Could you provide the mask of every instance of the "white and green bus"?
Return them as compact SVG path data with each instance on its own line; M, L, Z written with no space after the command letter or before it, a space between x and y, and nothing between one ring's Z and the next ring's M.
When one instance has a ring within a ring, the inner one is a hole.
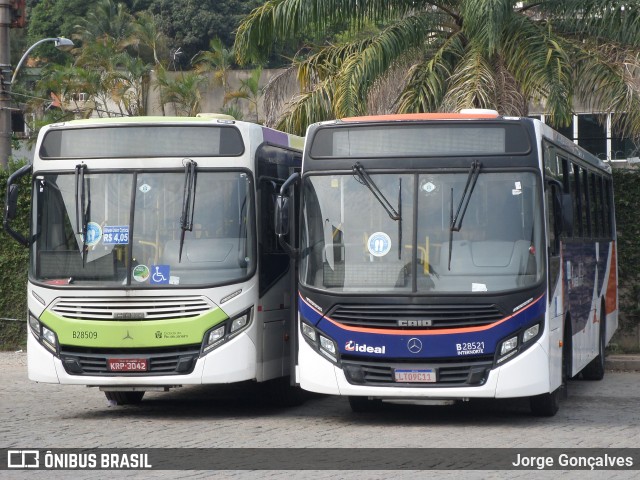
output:
M4 226L9 234L30 249L28 292L28 378L38 382L98 386L109 400L122 404L139 402L147 390L167 390L175 386L273 380L282 385L289 374L290 303L292 280L289 257L282 249L273 230L274 198L284 180L300 168L303 138L222 116L204 115L193 118L149 117L81 120L49 125L40 131L32 164L15 172L8 181ZM27 237L12 226L18 198L18 179L31 174L32 184L31 232Z

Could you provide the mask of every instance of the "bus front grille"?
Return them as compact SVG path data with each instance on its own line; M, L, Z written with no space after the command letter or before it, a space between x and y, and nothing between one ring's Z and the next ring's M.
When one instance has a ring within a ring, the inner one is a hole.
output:
M414 361L410 363L396 362L376 362L362 361L355 359L342 359L341 364L348 382L354 385L379 386L387 386L411 388L463 387L468 386L481 386L486 382L493 363L493 356L482 356L470 361L437 361L418 364ZM432 383L408 383L395 381L395 370L423 370L428 368L433 370L437 380Z
M202 296L186 296L184 297L137 297L133 298L123 297L66 297L58 300L52 305L51 310L61 317L70 319L81 320L154 320L195 317L212 309L214 304Z
M420 329L437 329L486 326L502 319L506 315L494 304L442 304L406 305L372 304L338 304L326 316L343 325L383 329L387 328Z

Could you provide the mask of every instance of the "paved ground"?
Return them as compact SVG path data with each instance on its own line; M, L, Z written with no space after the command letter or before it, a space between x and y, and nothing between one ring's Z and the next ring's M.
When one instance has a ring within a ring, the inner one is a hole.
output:
M471 402L455 406L439 407L392 406L377 414L353 414L345 398L312 396L300 407L284 408L266 406L256 385L186 387L166 393L149 393L140 406L112 407L101 392L87 387L35 384L26 379L26 353L0 353L0 377L4 386L0 391L0 448L112 448L141 447L156 448L181 447L216 448L318 448L389 447L454 448L459 447L516 448L640 448L640 357L611 357L606 365L621 370L609 371L602 382L572 381L559 413L554 418L536 418L529 415L527 403L521 400ZM319 478L379 479L398 478L529 478L534 472L513 471L419 472L385 471L348 472L343 470L283 472L262 471L186 472L49 472L45 471L29 472L0 471L0 478L169 478L185 477L206 478ZM591 478L634 478L637 471L567 472L535 472L537 478L583 479L586 474Z

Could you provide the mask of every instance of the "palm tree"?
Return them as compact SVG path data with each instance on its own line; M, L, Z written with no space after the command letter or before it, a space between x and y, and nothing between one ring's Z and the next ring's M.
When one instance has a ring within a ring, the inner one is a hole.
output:
M161 65L160 56L168 58L167 37L160 29L155 17L150 12L140 12L137 15L133 25L133 41L131 42L139 51L141 48L150 50L153 57L153 61L155 65Z
M279 128L302 134L309 122L368 113L368 100L386 83L392 83L397 92L385 107L388 112L456 111L462 108L494 108L506 115L526 115L531 102L541 102L556 126L570 123L575 100L599 112L615 112L622 131L631 135L640 133L640 97L636 81L640 48L640 5L638 1L596 0L435 0L270 0L247 16L238 29L234 48L239 63L264 62L274 44L299 38L304 34L319 36L338 25L350 25L352 40L309 47L293 61L302 93L291 102L277 124ZM404 64L410 67L400 82L389 82L389 75L396 75ZM368 36L355 35L367 27ZM370 30L371 23L379 28Z
M256 124L259 123L259 100L262 93L262 89L259 83L263 68L259 67L249 71L249 76L243 79L240 79L240 86L238 90L234 91L229 91L225 94L224 101L225 106L230 100L238 101L239 100L246 100L249 104L249 112L254 111Z
M213 76L214 84L221 85L225 93L228 91L228 74L232 66L234 59L234 53L232 49L226 48L221 39L217 37L210 40L210 50L200 52L190 61L194 65L197 72L202 73L213 72Z
M201 88L207 80L204 76L196 72L183 72L173 78L170 77L168 72L164 69L158 69L156 83L155 87L160 90L160 94L163 110L164 112L164 105L169 103L173 105L178 116L196 116L201 110Z

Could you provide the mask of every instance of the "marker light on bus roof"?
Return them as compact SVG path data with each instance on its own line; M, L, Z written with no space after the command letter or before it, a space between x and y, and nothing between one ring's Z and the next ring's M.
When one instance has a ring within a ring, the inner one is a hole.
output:
M474 108L470 108L468 109L461 109L459 113L463 114L474 115L494 115L498 116L499 112L495 110L491 109Z

